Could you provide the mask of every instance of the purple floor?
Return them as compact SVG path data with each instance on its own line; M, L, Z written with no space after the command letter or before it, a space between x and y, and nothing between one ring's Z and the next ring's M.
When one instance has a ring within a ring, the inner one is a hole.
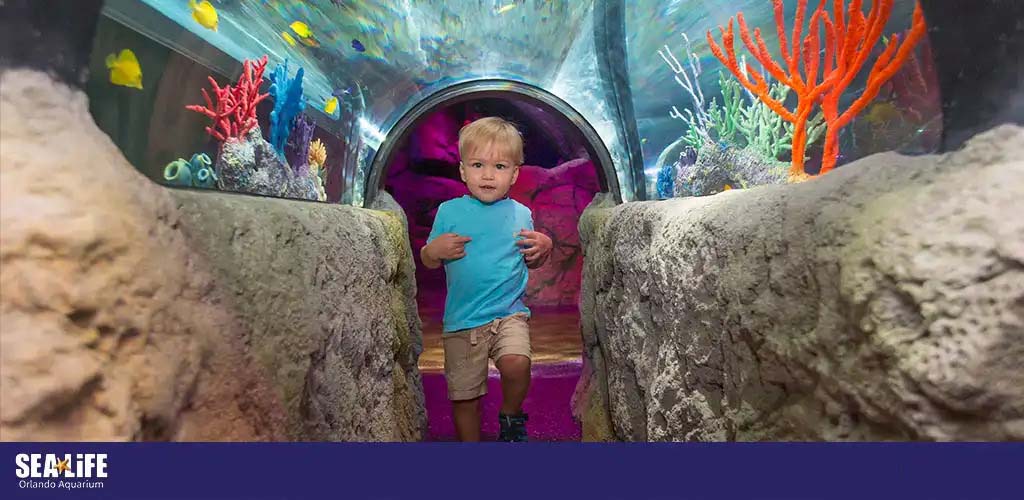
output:
M570 409L570 400L580 374L581 366L579 362L537 364L533 365L531 386L524 404L524 411L529 414L528 429L530 441L578 441L580 437L580 426L573 421ZM431 370L423 372L423 381L429 425L427 441L456 441L456 436L443 372ZM498 431L497 417L501 404L501 392L500 381L497 371L492 368L488 381L488 393L482 400L482 440L495 441Z

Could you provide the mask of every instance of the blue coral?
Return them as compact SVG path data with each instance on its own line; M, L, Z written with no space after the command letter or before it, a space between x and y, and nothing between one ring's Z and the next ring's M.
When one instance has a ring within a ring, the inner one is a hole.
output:
M673 164L667 163L659 170L656 185L657 195L659 199L664 199L673 197L674 193L674 178L675 174L673 168Z
M306 104L303 96L302 83L304 69L299 67L294 78L288 79L288 62L286 58L283 63L276 66L271 75L271 82L270 93L274 101L274 107L270 115L270 142L280 157L285 158L285 145L292 127L294 118L304 110Z

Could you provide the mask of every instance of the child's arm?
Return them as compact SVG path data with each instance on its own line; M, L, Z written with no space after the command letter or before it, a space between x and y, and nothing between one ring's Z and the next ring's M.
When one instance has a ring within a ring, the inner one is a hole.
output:
M454 233L445 233L424 246L420 250L420 259L428 268L435 269L441 265L441 260L454 260L458 258L462 258L466 256L466 244L472 241L470 238L457 235Z
M520 251L524 256L526 263L528 269L535 269L543 266L550 254L553 244L551 239L543 233L537 231L522 229L519 234L524 237L516 243L523 247Z
M444 206L443 203L437 210L431 231L426 244L421 248L420 253L421 262L429 269L435 269L441 266L444 260L456 259L465 256L465 243L469 242L470 238L460 236L452 232L441 233L447 228Z
M454 233L446 233L440 235L421 249L420 254L421 260L427 268L434 269L441 266L443 260L452 260L461 258L465 256L465 243L470 242L472 238L460 236Z

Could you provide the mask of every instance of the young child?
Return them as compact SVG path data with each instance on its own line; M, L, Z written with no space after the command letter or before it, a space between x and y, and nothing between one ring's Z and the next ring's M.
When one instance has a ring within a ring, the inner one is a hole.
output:
M523 157L523 142L518 130L510 123L498 117L487 117L468 124L459 132L460 174L471 194L444 202L439 207L427 243L420 251L421 261L432 270L444 264L448 290L443 321L444 368L457 432L461 441L480 441L480 398L487 393L488 360L493 358L501 376L503 402L499 416L501 441L527 442L526 416L521 407L530 383L531 352L528 322L530 311L523 302L529 269L541 267L553 248L550 238L534 230L530 209L506 196L516 180Z

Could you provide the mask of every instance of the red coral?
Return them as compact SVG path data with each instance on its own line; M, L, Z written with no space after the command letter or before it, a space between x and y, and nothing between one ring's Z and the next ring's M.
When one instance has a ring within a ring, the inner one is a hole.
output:
M229 85L221 88L212 77L208 77L217 100L215 107L206 89L201 90L207 106L189 105L185 108L201 113L211 118L214 122L205 129L211 136L223 142L232 138L240 138L257 125L256 110L258 103L270 95L259 91L268 59L266 55L257 61L244 60L242 74L236 85Z

